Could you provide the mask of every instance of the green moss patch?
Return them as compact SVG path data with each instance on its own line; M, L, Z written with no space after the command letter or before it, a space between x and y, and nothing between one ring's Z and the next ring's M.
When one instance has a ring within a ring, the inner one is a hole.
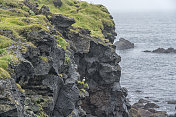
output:
M41 59L46 63L48 63L49 59L48 61L48 57L40 56Z
M49 31L47 27L45 26L47 26L47 22L44 21L48 19L45 18L45 16L39 15L37 16L25 17L16 17L8 18L4 18L4 20L0 22L1 27L0 28L1 29L5 30L9 30L13 31L13 35L17 38L22 38L20 34L23 32L34 31L40 30L40 29L44 30ZM29 21L29 23L23 21L23 19L25 19Z
M65 49L66 51L66 48L69 44L66 40L61 37L59 33L58 35L55 35L56 39L56 40L58 43L58 47L61 47Z
M16 84L20 92L23 93L26 91L23 89L22 88L17 82Z
M6 54L8 55L1 56L0 59L0 78L4 78L2 79L9 78L10 77L10 73L12 73L12 69L11 68L16 65L19 61L18 60L15 56L10 55Z
M0 35L0 47L1 49L4 48L8 47L13 43L15 42L11 40L11 39L4 36Z
M86 2L77 0L62 0L63 4L62 4L61 8L56 8L53 3L54 0L33 0L31 1L36 2L39 4L39 8L40 8L44 5L46 5L50 8L51 12L57 14L61 14L65 15L69 17L73 17L76 21L76 23L72 26L87 29L89 29L91 32L91 36L96 37L97 37L103 40L105 38L103 34L102 35L102 31L104 28L104 24L105 24L110 27L113 27L114 25L113 21L110 17L110 15L105 7L101 5L96 5L90 4ZM108 41L107 39L106 41Z
M0 79L3 79L10 78L10 75L7 71L0 67Z

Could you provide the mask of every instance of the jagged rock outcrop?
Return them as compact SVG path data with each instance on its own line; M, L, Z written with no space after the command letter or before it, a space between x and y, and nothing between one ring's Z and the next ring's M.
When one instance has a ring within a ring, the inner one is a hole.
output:
M128 112L130 106L126 99L127 93L127 89L121 87L120 84L121 69L119 65L121 58L115 52L115 46L112 45L116 35L114 26L103 24L103 29L100 31L104 37L104 40L98 37L92 36L92 32L87 29L71 26L77 21L72 18L69 18L60 14L53 14L48 6L42 5L39 10L39 4L30 0L26 0L20 4L24 3L27 7L29 14L37 16L23 18L18 22L14 20L15 25L25 26L21 29L8 30L0 29L0 35L5 36L4 39L13 39L13 44L10 43L7 49L10 56L15 56L18 60L16 64L12 61L8 61L10 65L7 70L4 66L0 65L0 69L4 69L5 74L9 68L11 73L8 74L4 77L0 78L0 116L5 117L39 117L37 116L46 117L130 117ZM65 2L58 0L56 0L52 2L58 9ZM76 9L80 7L78 3L74 1ZM108 13L103 7L101 12ZM0 59L5 56L0 52ZM14 8L18 8L22 9L20 5ZM103 41L106 39L110 40L107 42Z
M69 27L76 22L75 21L73 18L69 18L65 16L61 15L55 15L49 19L55 27L55 28L61 32L62 33Z
M107 24L103 24L104 26L104 30L102 30L102 32L106 39L107 39L112 43L114 43L114 39L117 39L114 37L118 35L117 34L115 31L115 25L112 27L108 26ZM113 20L113 17L112 18ZM113 23L114 23L114 22L113 21Z
M83 102L83 109L89 114L99 117L117 117L115 116L122 117L128 117L128 110L130 107L125 99L125 93L128 93L122 88L121 88L119 83L121 71L120 67L118 63L120 62L120 58L114 51L114 49L108 47L91 41L90 44L90 50L89 52L84 54L76 53L75 57L77 58L78 68L78 70L81 76L81 78L85 78L87 83L88 83L90 88L89 93L90 96L86 98Z
M0 117L20 117L18 116L22 117L24 116L23 99L21 97L24 95L20 93L18 87L17 89L16 82L12 79L6 79L4 80L0 80Z

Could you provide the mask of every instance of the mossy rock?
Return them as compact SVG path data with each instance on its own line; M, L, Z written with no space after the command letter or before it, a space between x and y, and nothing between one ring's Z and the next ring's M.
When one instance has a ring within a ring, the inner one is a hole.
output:
M4 79L9 78L11 77L9 73L7 71L0 67L0 79Z
M47 5L50 9L51 12L55 14L61 14L75 19L76 21L76 23L72 25L75 27L77 27L87 29L91 31L91 36L100 38L101 40L105 39L104 34L103 36L102 31L104 28L104 24L105 24L110 27L113 27L114 25L114 23L112 19L111 20L111 16L108 11L104 6L100 5L89 4L89 3L83 1L75 0L62 0L62 6L59 8L55 7L53 3L54 0L31 0L34 2L38 3L39 7L39 10L43 5ZM106 41L108 41L107 39Z
M15 56L10 55L6 54L8 55L1 56L0 59L0 78L10 78L10 73L14 72L13 71L11 68L20 62L18 60Z

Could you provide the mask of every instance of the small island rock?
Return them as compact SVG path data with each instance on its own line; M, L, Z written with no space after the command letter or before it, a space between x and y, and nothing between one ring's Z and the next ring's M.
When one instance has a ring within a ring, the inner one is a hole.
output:
M176 53L176 49L172 48L165 49L163 48L159 48L152 51L148 50L146 50L142 52L146 52L159 53Z
M127 49L134 48L134 43L132 43L129 41L123 38L120 38L119 41L115 42L114 44L116 47L116 49L121 50Z

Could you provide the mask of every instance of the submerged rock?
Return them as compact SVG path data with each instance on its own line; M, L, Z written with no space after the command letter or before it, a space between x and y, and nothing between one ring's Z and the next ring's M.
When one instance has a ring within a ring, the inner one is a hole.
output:
M116 49L121 50L127 49L134 48L134 43L132 43L129 41L123 38L120 38L119 41L115 42L114 44L116 47Z

